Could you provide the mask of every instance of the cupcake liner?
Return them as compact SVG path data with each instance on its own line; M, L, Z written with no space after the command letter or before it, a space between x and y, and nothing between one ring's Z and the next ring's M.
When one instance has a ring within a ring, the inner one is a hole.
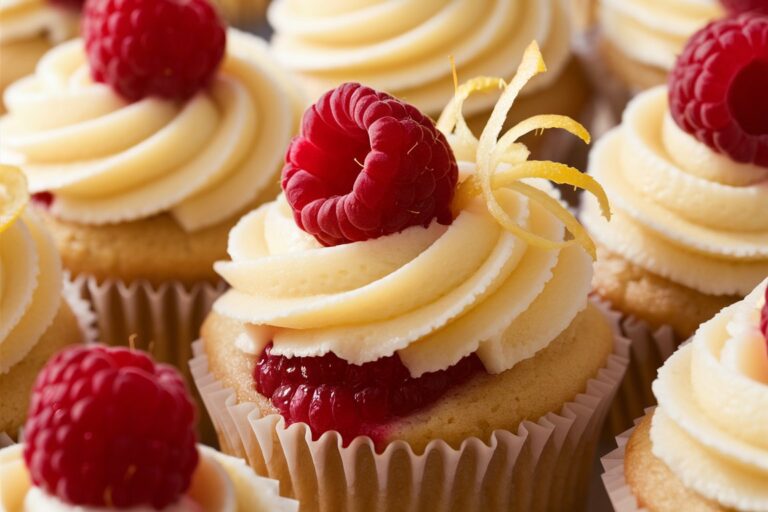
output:
M600 459L605 470L602 476L603 483L615 512L635 512L646 511L647 509L639 507L636 498L626 481L624 469L624 462L626 446L637 425L645 415L641 415L634 420L635 426L617 436L616 440L618 447ZM651 412L655 408L651 407L645 410L646 414Z
M382 453L377 453L370 438L358 437L345 449L337 432L327 432L315 441L306 425L296 424L286 427L281 416L274 414L263 417L255 403L238 403L234 391L226 387L211 374L200 341L193 345L195 356L190 363L191 371L219 435L222 450L245 459L260 475L281 480L281 494L299 499L303 511L367 511L528 510L575 510L584 508L594 452L606 413L628 363L629 341L621 335L618 323L619 315L609 311L604 304L597 304L612 322L614 329L614 351L598 374L588 382L586 390L556 412L549 413L535 421L522 422L516 433L500 430L493 433L487 443L477 438L466 439L457 450L438 438L429 443L422 454L416 454L406 442L391 442Z

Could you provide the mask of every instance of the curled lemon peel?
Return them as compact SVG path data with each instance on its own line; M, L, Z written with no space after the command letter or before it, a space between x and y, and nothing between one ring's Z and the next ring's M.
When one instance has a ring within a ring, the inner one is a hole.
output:
M26 179L23 173L18 168L5 165L0 165L0 234L13 224L18 217L22 214L29 200L29 196Z
M585 229L563 204L543 191L521 181L530 178L541 178L560 184L569 184L593 194L598 200L604 216L610 220L610 209L605 191L592 177L564 164L546 161L528 161L529 151L518 139L531 132L554 128L564 129L589 145L591 138L585 127L569 117L556 115L537 115L521 121L500 136L508 114L523 87L535 76L547 70L537 42L533 41L527 48L515 75L509 83L498 77L479 77L455 87L456 93L439 118L437 127L449 137L459 159L475 159L477 172L460 185L452 206L456 214L477 196L482 196L489 212L502 227L535 247L546 249L560 249L578 242L594 259L596 255L595 245ZM498 202L495 191L500 188L512 189L536 202L562 221L572 238L564 241L554 241L539 236L517 225ZM503 90L479 139L475 138L462 115L463 104L472 93L489 91L495 88Z

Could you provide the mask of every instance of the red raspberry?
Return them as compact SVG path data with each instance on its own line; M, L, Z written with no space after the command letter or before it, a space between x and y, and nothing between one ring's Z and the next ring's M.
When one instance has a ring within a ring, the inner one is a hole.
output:
M78 10L82 9L83 4L85 0L50 0L52 4L70 9Z
M765 293L765 303L762 309L761 313L760 326L761 331L768 344L768 287Z
M198 459L194 426L195 409L180 374L170 366L155 363L145 354L124 348L99 347L76 347L63 352L53 358L38 376L33 389L28 421L25 427L24 457L34 485L68 503L83 506L125 508L147 504L159 509L175 502L187 490Z
M716 151L727 155L735 161L768 167L768 66L768 17L751 14L713 22L692 37L679 59L669 79L669 99L671 114L681 128Z
M462 384L484 369L482 364L475 354L466 357L447 370L430 373L413 379L397 355L361 365L352 365L330 353L320 357L306 357L288 358L271 354L271 343L257 361L254 372L255 387L258 392L268 397L289 425L300 422L308 424L315 438L330 430L339 431L346 446L358 435L367 435L377 440L381 425L397 417L405 416L436 401L450 388Z
M721 2L730 14L739 14L750 11L755 11L764 13L768 13L768 2L765 0L721 0Z
M208 0L87 0L84 11L83 33L92 76L96 81L109 84L119 94L132 102L153 95L166 98L184 100L207 85L214 75L223 57L226 44L226 34L224 24Z
M326 246L370 239L398 232L410 226L427 225L434 219L446 225L453 221L450 207L458 178L458 167L450 146L431 120L413 107L386 94L355 83L346 83L328 92L304 113L300 135L292 141L287 152L282 177L282 187L299 226Z
M39 192L32 195L31 198L32 202L38 206L44 209L49 210L55 199L53 194L49 192Z

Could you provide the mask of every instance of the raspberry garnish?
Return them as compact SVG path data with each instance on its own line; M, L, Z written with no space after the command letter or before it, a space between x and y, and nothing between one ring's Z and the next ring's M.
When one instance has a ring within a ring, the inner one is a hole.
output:
M765 303L761 311L760 326L761 331L767 343L768 343L768 288L766 288L765 297Z
M34 485L65 502L82 506L126 508L148 504L160 510L176 501L188 488L198 460L194 427L195 409L181 376L170 366L155 363L145 354L124 348L99 347L76 347L63 352L53 358L38 376L34 386L25 435L24 457Z
M49 192L39 192L32 195L31 198L32 202L38 206L46 210L50 208L54 201L54 195Z
M326 246L370 239L398 232L410 226L427 225L434 219L446 225L452 221L450 206L458 179L458 167L454 156L443 134L437 130L433 122L414 107L383 93L355 83L346 83L326 93L304 113L300 135L292 141L287 152L282 177L282 186L298 225Z
M379 427L390 420L410 414L434 402L450 388L462 384L484 369L478 357L473 353L446 370L425 374L418 378L412 378L398 356L394 355L361 365L352 365L330 353L320 357L303 357L289 358L271 354L271 343L260 357L254 370L255 387L258 392L267 397L280 412L288 425L299 422L307 423L315 438L330 430L339 431L346 446L358 435L367 435L377 440Z
M752 11L764 13L768 13L768 2L765 0L721 0L721 2L728 12L732 14L739 14Z
M768 88L768 17L751 13L714 22L695 34L688 43L670 76L669 95L671 114L681 128L716 151L726 154L736 162L751 163L768 167L768 96L765 92Z
M133 101L152 95L172 99L184 100L208 84L215 73L224 55L226 40L225 27L213 6L206 0L87 0L84 11L83 33L92 76L96 81L106 83L126 99Z

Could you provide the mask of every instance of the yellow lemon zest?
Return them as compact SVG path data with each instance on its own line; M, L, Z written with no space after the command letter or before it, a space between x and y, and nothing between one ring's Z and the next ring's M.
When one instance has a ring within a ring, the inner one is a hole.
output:
M29 196L26 179L23 173L18 168L5 165L0 165L0 234L11 226L24 210L29 200Z

